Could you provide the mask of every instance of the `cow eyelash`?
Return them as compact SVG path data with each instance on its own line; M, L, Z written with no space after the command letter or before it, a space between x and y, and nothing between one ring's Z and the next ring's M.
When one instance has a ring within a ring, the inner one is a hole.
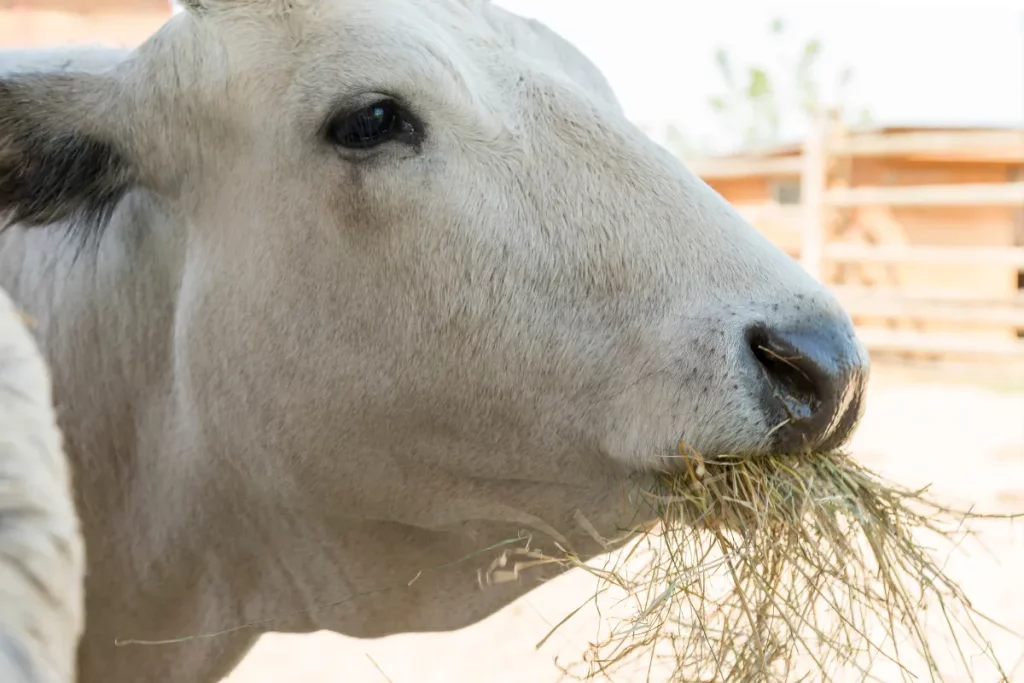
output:
M357 110L343 113L332 118L327 127L327 136L333 144L347 149L358 150L365 150L373 148L393 140L409 143L416 143L420 136L420 129L415 120L405 108L392 99L385 98Z

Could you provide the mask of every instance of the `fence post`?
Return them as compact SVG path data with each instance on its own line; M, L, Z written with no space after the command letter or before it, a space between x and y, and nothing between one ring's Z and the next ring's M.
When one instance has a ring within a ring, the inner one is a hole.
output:
M820 281L822 277L822 266L824 247L824 228L823 199L826 183L827 163L825 146L828 129L826 115L820 114L812 118L803 147L801 180L802 234L800 257L803 267L816 279Z

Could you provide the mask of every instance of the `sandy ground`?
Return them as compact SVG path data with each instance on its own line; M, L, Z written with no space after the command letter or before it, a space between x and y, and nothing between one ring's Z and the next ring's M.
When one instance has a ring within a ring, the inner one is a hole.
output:
M593 595L594 579L582 572L573 572L539 589L484 622L458 632L436 635L415 634L364 642L325 632L303 636L268 634L225 683L521 683L556 683L571 680L554 662L576 662L599 623L593 610L583 610L540 649L533 647L553 625ZM937 494L993 512L1024 512L1024 382L1018 390L931 382L910 382L879 371L873 380L867 414L852 446L857 456L886 475L908 485L933 483ZM985 548L974 545L951 556L947 568L980 610L1024 635L1024 520L1015 524L1002 520L978 525ZM1009 681L1024 681L1024 641L989 630L999 656L1010 672ZM629 683L647 680L638 674L609 679ZM995 676L980 669L978 681L997 681ZM889 670L878 678L885 682L900 680ZM664 681L664 677L651 676L651 681Z

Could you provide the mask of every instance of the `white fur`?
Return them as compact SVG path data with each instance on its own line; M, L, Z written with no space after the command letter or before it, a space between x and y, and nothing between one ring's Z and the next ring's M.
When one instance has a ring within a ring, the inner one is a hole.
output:
M68 683L73 680L77 644L83 628L83 585L84 565L82 541L72 497L69 471L51 401L50 378L44 363L20 316L4 291L0 289L0 681L7 683Z

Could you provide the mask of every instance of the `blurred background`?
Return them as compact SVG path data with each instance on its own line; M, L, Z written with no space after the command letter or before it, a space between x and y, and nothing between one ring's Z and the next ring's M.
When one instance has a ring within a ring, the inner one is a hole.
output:
M631 119L738 207L754 225L836 292L858 326L875 364L866 418L853 444L854 455L905 484L934 484L940 494L990 512L1024 511L1024 0L836 2L633 0L493 0L509 10L539 19L579 47L603 70ZM267 636L229 680L233 683L364 681L371 682L572 681L571 663L583 651L598 617L583 610L541 648L533 647L553 625L587 599L593 580L572 573L543 587L481 624L450 634L417 634L366 642L331 634ZM97 43L135 45L157 29L175 10L167 0L0 0L0 48ZM959 550L948 566L982 610L1024 634L1024 531L1003 521L982 525L985 551ZM1014 681L1024 681L1024 640L992 633ZM626 674L613 680L646 680Z

